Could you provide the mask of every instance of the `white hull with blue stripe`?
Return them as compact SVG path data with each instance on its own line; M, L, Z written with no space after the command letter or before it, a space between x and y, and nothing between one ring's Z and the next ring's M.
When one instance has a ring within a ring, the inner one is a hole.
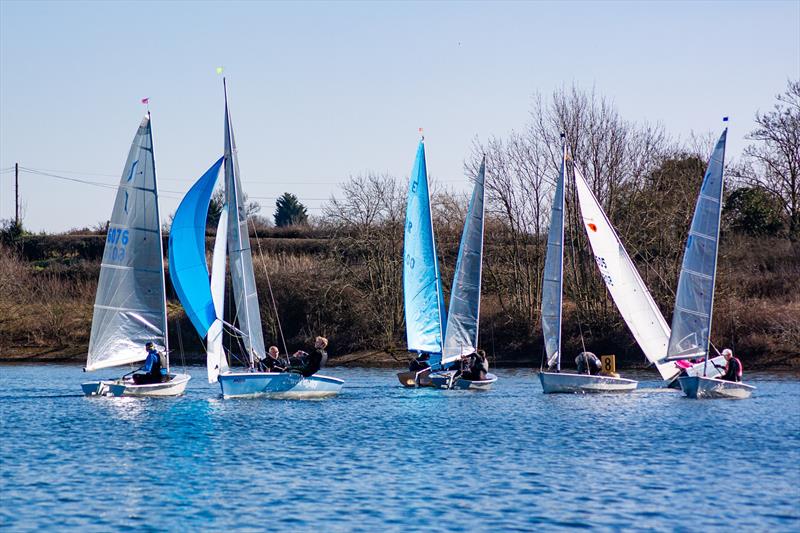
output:
M697 376L690 376L688 377L682 377L678 380L682 390L687 397L695 399L745 399L750 397L756 387L739 382L726 381L707 377Z
M341 391L344 381L333 377L318 375L304 377L298 373L284 372L280 373L266 372L227 372L218 376L223 398L263 397L283 399L317 399L335 396Z
M544 394L557 393L596 393L629 392L637 388L638 382L634 380L609 376L582 374L558 372L540 372L539 376Z

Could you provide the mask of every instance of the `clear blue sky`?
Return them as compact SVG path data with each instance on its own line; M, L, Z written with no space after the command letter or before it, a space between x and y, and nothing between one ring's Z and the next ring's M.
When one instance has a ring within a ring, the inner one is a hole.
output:
M413 163L418 127L425 127L430 172L451 187L467 188L462 166L473 138L501 135L526 123L532 95L576 82L613 98L625 119L661 122L671 134L685 137L691 132L719 131L721 116L731 115L730 156L740 154L755 111L768 109L789 78L800 78L800 2L587 2L443 3L73 2L18 2L0 2L0 170L15 164L115 185L144 108L139 99L150 97L157 168L161 190L183 192L222 153L222 85L214 67L223 64L230 84L231 104L245 190L264 204L263 214L272 214L275 196L289 190L314 209L350 174L372 170L407 176ZM25 225L34 230L59 231L108 219L115 191L22 173ZM0 173L0 218L13 217L13 172ZM176 209L179 194L163 193L162 217Z

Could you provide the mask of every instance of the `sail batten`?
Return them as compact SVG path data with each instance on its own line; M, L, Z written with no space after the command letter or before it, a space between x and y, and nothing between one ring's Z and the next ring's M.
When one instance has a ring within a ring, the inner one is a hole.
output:
M121 177L109 224L94 307L86 370L105 368L141 361L146 358L145 344L151 341L163 349L168 349L162 244L160 238L160 223L155 165L153 157L150 117L146 115L142 121L133 140Z
M554 365L560 370L561 360L561 333L562 311L564 221L564 186L566 167L566 144L562 149L562 162L554 193L548 237L543 279L541 313L541 319L548 369Z
M443 295L434 238L424 146L424 142L420 141L410 179L405 224L403 273L404 303L408 349L431 354L430 362L433 367L440 363L445 329L445 315Z
M656 366L663 379L669 380L675 377L681 370L675 364L661 361L665 358L670 332L669 327L608 218L586 182L586 181L576 164L574 168L576 188L580 205L582 218L597 265L605 284L626 324L649 361Z
M666 354L671 360L696 357L698 353L707 355L710 347L710 333L713 314L713 305L720 227L723 186L724 157L727 133L727 127L721 135L711 155L708 166L702 182L685 248L672 319L672 329Z
M476 352L478 344L484 227L484 203L485 157L477 176L469 206L461 239L452 288L443 348L442 363L446 364L457 359L461 356Z

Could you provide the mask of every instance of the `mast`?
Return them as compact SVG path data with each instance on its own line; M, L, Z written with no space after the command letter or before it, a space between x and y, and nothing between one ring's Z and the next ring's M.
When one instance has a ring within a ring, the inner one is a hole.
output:
M170 365L168 331L168 322L166 296L166 292L165 275L163 267L163 260L164 256L163 249L163 241L162 228L160 216L159 199L157 175L155 170L154 151L154 144L152 134L152 124L150 112L148 108L147 114L149 125L149 132L153 170L154 186L156 218L158 225L159 256L161 263L161 274L160 278L161 282L163 299L163 314L164 318L163 323L164 341L167 364L167 372L169 375Z

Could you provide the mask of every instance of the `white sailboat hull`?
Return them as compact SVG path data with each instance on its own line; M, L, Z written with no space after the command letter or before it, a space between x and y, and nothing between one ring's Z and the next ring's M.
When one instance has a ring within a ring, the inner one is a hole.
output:
M442 371L431 374L431 380L433 388L460 390L489 390L498 378L493 374L487 373L487 380L470 380L459 377L457 371Z
M333 377L318 375L306 377L296 373L284 372L280 373L266 372L229 372L218 375L223 398L232 398L261 397L283 399L317 399L335 396L341 391L344 381Z
M688 377L682 377L678 380L682 390L687 397L695 399L745 399L750 397L756 387L739 382L726 381L707 377L697 376L690 376Z
M161 383L145 384L135 384L132 380L114 381L108 383L109 394L118 397L163 397L178 396L183 394L188 382L192 378L187 374L174 374L170 381Z
M540 372L539 376L544 394L559 393L596 393L629 392L636 389L638 385L637 381L624 378L619 378L608 376L570 373Z

